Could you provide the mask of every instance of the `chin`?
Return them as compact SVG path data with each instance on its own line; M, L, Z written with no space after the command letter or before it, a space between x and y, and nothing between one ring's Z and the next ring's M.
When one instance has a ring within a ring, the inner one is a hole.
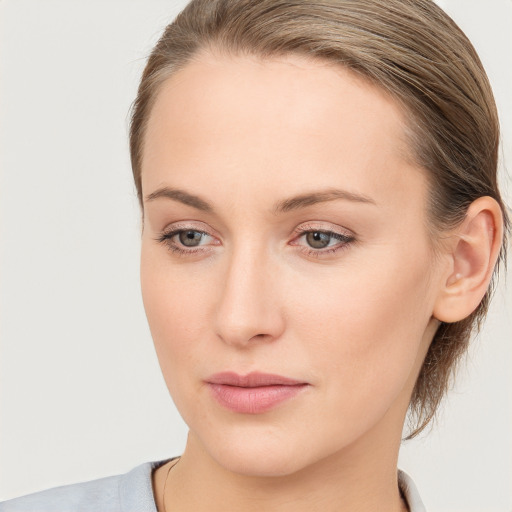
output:
M223 435L211 437L207 434L200 441L202 447L213 461L227 471L241 475L257 477L281 477L294 474L317 462L330 454L329 446L312 446L310 436L293 435L288 431L284 432L279 429L275 431L270 427L253 429L240 427L236 429L226 429Z
M225 450L220 453L211 453L215 460L218 464L228 471L245 476L260 477L281 477L293 474L307 466L307 462L298 457L296 453L286 453L286 450L277 450L272 452L268 449L263 449L259 448L253 449L247 447L241 450L232 449Z

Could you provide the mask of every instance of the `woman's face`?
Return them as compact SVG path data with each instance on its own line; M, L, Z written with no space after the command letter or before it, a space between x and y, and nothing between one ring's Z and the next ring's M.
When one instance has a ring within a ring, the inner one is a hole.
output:
M357 446L378 450L392 439L399 441L403 419L415 379L437 323L432 317L440 273L429 242L426 214L427 188L425 176L408 155L402 113L394 101L347 70L296 57L264 61L250 57L202 56L169 79L163 86L152 111L146 133L142 175L144 203L141 274L144 304L160 363L170 393L190 430L189 442L225 468L250 475L286 475L331 456L343 455Z

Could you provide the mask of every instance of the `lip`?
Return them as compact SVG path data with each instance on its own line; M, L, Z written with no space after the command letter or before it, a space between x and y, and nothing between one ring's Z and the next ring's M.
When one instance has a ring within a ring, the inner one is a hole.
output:
M244 376L231 372L222 372L210 376L206 381L211 393L220 405L234 412L246 414L259 414L270 410L301 393L310 384L278 375L255 372L250 373Z

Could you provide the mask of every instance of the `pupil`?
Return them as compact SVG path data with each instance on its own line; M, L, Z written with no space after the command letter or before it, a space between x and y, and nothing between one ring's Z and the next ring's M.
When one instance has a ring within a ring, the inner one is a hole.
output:
M316 248L322 248L326 247L329 243L330 239L330 235L320 232L309 232L306 237L307 242L311 247Z
M180 232L179 237L180 241L183 245L191 247L191 246L195 246L199 245L200 242L203 234L197 231L186 231L181 233Z

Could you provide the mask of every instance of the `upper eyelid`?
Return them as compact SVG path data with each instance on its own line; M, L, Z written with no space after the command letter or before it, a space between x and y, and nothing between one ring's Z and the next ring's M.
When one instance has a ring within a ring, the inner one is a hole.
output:
M201 221L180 221L172 223L167 226L161 230L161 234L168 234L174 232L192 230L207 234L210 236L218 237L217 232L205 223Z
M315 231L338 234L344 236L355 237L356 233L352 230L342 226L326 221L307 221L298 225L293 229L292 234L296 237L311 231ZM192 230L200 232L212 237L219 239L221 238L220 234L210 226L202 221L189 220L187 221L178 221L170 224L160 231L161 236L164 236L182 231Z
M315 221L303 223L296 227L294 231L300 234L304 232L315 231L323 232L330 233L328 232L336 233L342 235L355 237L356 233L352 230L329 222Z
M336 231L328 230L321 230L306 230L299 233L291 242L295 242L300 239L306 234L315 231L327 234L339 242L335 245L343 245L347 243L355 241L355 236L351 234L341 233ZM301 245L296 243L291 243L291 245ZM322 252L322 249L319 249L315 252Z
M188 227L190 228L172 228L162 231L155 240L156 241L167 246L171 250L175 250L180 253L185 254L192 254L199 251L205 251L208 246L192 246L188 247L178 241L172 240L179 234L186 231L196 231L206 235L215 240L214 236L205 231ZM219 245L215 243L212 245Z
M161 233L158 239L161 240L170 240L175 237L179 234L183 232L190 231L195 231L202 234L207 236L213 239L218 239L216 236L206 231L199 229L188 227L190 228L184 228L176 227L178 228L173 228L165 230Z

